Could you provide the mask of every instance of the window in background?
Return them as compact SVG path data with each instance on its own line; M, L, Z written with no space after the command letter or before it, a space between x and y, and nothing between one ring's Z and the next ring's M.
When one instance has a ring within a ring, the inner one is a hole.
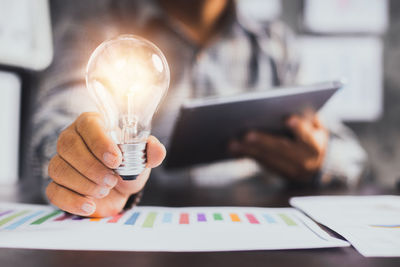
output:
M335 116L344 121L374 121L382 115L383 105L383 79L382 74L383 62L383 47L381 38L388 26L388 0L305 0L304 5L303 24L308 33L302 37L300 49L301 70L299 77L301 83L310 83L335 79L344 79L347 83L343 90L334 97L324 110L326 116Z
M299 82L303 84L339 79L343 79L345 83L344 88L335 95L327 104L323 109L323 113L328 116L334 116L346 121L372 121L377 119L381 116L383 107L382 85L383 67L382 60L383 46L380 38L368 37L305 37L300 40L300 56L301 66L299 74Z
M47 67L51 62L53 54L50 21L49 8L47 0L0 0L0 64L21 67L36 70L41 70Z
M310 32L329 33L370 33L381 34L385 32L388 25L388 0L322 0L306 0L304 4L304 25Z
M0 184L8 184L16 182L18 178L18 148L19 136L20 114L20 106L21 84L20 80L16 74L0 71L0 125L2 125L0 133Z
M239 14L245 17L250 18L258 22L265 22L277 19L281 15L282 9L281 0L236 0L238 10Z

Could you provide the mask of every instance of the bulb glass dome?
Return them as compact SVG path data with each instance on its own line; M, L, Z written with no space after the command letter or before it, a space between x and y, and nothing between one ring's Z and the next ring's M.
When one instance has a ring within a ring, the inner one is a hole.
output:
M96 101L98 107L104 118L108 132L112 139L118 144L126 144L145 141L150 133L152 117L168 88L170 79L170 74L167 62L161 51L152 43L142 38L131 35L123 35L114 39L103 42L92 54L87 65L86 79L87 87Z
M87 87L91 95L95 100L98 107L104 118L107 132L120 149L123 156L123 162L116 170L124 180L132 180L143 171L146 165L146 145L147 139L150 134L152 118L169 86L170 74L167 62L161 51L152 43L142 38L132 35L123 35L114 39L106 41L99 45L92 54L87 65L86 76Z

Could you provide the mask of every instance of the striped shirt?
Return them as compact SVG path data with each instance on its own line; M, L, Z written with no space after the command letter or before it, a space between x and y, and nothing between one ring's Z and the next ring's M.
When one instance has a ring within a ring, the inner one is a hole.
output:
M295 37L283 23L273 22L261 24L253 21L239 12L231 12L221 32L208 44L200 47L187 38L177 22L167 16L155 1L120 1L99 0L95 1L62 1L54 3L52 9L54 24L55 60L41 78L39 95L34 116L34 134L31 145L31 159L35 176L48 179L47 166L50 159L56 152L56 142L61 131L76 119L79 114L86 111L97 111L84 85L85 67L91 52L101 41L126 33L141 35L156 44L164 52L171 69L171 85L167 96L154 119L152 133L168 146L169 140L181 103L189 98L198 98L214 95L226 95L246 91L264 90L280 85L290 85L295 83L299 66L296 55ZM332 135L321 173L322 183L327 183L333 178L350 185L357 183L366 160L366 155L352 132L341 123L331 119L324 122ZM225 174L229 177L246 177L261 171L252 160L234 160L234 161L208 165L182 172L171 174L158 167L152 175L162 180L168 180L168 184L183 182L179 177L189 174L193 176L214 177ZM227 173L227 169L233 170Z

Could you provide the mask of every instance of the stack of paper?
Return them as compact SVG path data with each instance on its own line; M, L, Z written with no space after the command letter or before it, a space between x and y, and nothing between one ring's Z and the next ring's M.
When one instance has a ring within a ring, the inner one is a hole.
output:
M303 211L318 222L330 228L338 233L348 240L362 255L370 257L379 256L400 256L400 196L319 196L317 197L306 197L292 198L290 202L291 205Z

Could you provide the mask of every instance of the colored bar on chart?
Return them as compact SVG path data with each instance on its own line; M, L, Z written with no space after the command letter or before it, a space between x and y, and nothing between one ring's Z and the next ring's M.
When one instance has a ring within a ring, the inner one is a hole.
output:
M0 217L8 214L12 212L14 210L9 210L1 212L0 213Z
M77 215L76 215L71 219L74 220L83 220L85 217Z
M21 211L11 215L1 220L0 221L0 226L2 226L7 223L20 216L24 215L30 211L28 210L23 210L25 211Z
M62 213L64 211L58 210L56 210L52 212L47 215L42 217L31 223L31 225L39 225L51 218L56 216Z
M248 214L245 214L246 217L251 224L258 224L260 223L256 217L252 214L246 213Z
M213 216L214 220L217 221L222 221L223 219L222 214L218 213L214 213Z
M371 227L382 228L400 228L400 225L370 225Z
M108 219L107 223L117 223L124 214L124 212L122 212L114 216L109 220Z
M139 212L134 212L131 216L125 223L127 225L134 225L136 222L140 214Z
M278 214L281 219L289 226L295 226L297 225L288 215L284 214Z
M233 223L234 222L240 222L241 221L238 215L239 214L233 213L232 214L231 212L230 217Z
M271 215L267 214L263 214L263 216L268 223L276 223L276 221Z
M36 217L45 212L43 211L38 211L34 213L25 217L10 225L5 228L5 229L12 230L16 229L19 226Z
M154 224L155 220L157 216L157 212L149 212L142 226L143 227L148 228L152 228Z
M180 216L179 224L189 224L189 214L187 213L181 213Z
M54 221L61 221L71 218L71 217L75 215L73 215L69 213L64 213L63 215L54 219Z
M104 218L99 217L95 217L97 218L90 218L90 221L102 221L100 220Z
M204 213L199 213L198 212L197 217L198 222L206 222L207 221L206 216Z
M172 221L172 213L165 213L162 220L163 223L171 223Z

